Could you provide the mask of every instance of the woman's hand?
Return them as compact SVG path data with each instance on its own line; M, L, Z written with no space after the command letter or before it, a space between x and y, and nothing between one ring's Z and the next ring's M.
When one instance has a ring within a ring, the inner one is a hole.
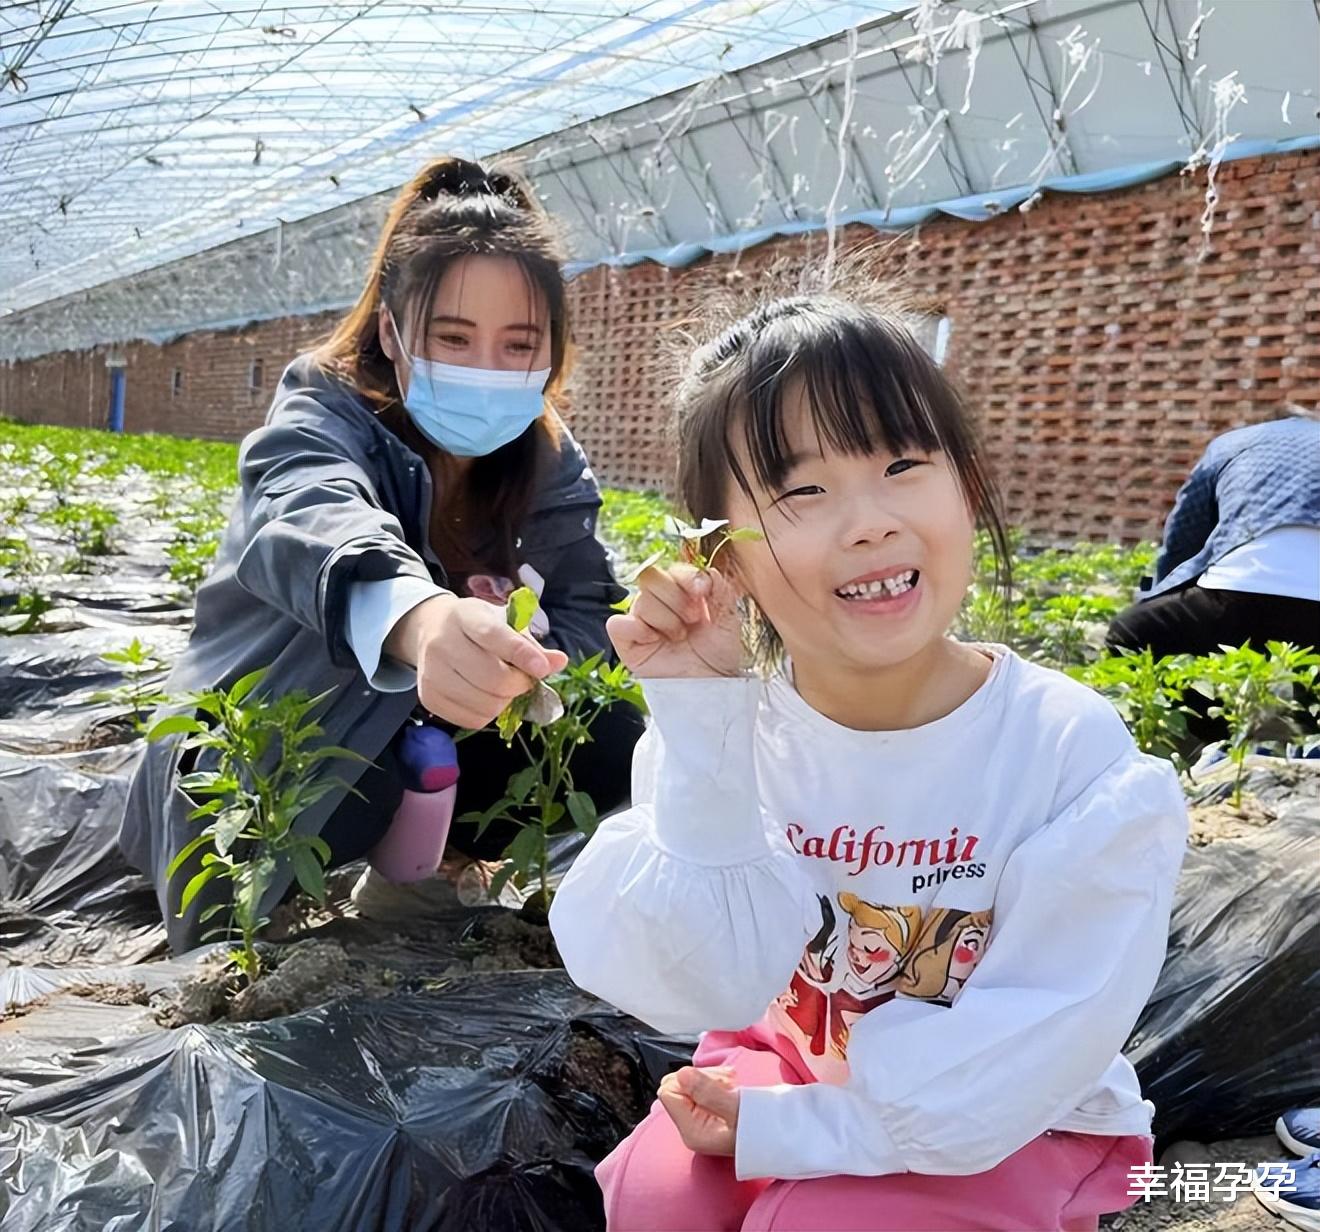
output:
M563 669L568 659L564 653L539 647L536 642L508 627L504 609L478 598L460 598L449 594L436 596L416 606L396 624L385 644L386 653L417 668L419 702L432 714L459 727L479 729L492 722L511 700L530 690L535 682Z
M640 591L627 614L611 617L606 629L622 663L638 678L715 677L738 675L743 665L741 622L737 609L737 593L727 579L714 570L701 571L689 565L677 565L664 569L650 567L638 578Z
M673 1121L684 1144L696 1154L734 1156L740 1099L731 1068L725 1067L685 1067L662 1080L658 1092L659 1101Z

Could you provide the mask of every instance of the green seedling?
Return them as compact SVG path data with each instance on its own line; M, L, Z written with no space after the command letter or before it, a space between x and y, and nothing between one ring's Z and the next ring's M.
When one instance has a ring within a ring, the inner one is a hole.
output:
M603 500L599 523L600 535L618 554L623 561L631 562L644 559L665 545L665 521L670 511L668 502L658 494L649 492L641 493L607 488L602 494Z
M319 837L294 833L294 820L325 796L346 786L342 780L324 775L326 762L367 760L351 750L319 743L324 733L313 714L330 694L311 697L301 690L273 698L256 693L265 676L265 668L245 676L228 689L207 690L187 696L188 712L161 720L150 729L150 741L185 735L184 748L211 755L215 767L181 776L180 789L204 801L188 815L206 825L170 862L166 876L173 879L200 852L200 870L190 876L179 899L181 918L207 883L218 878L231 882L228 900L208 906L200 916L201 923L228 911L228 925L217 931L240 942L230 956L250 985L261 973L261 959L255 947L256 936L269 921L259 913L263 897L279 875L290 867L300 888L320 902L325 898L324 870L332 856L329 846Z
M66 502L54 506L39 516L41 520L59 529L68 539L77 554L67 565L75 571L86 568L90 558L107 555L114 550L112 535L120 520L114 510L94 502Z
M1171 761L1183 772L1188 768L1182 754L1188 742L1187 715L1194 713L1183 700L1192 658L1184 655L1167 655L1157 659L1148 647L1139 652L1127 649L1089 664L1070 667L1067 673L1105 696L1113 705L1130 730L1137 745L1143 752Z
M93 695L93 701L106 702L126 708L129 712L134 730L143 735L147 728L147 718L155 708L167 701L167 693L149 682L150 677L159 675L168 670L168 666L157 654L154 648L143 644L136 636L124 650L107 653L103 656L107 661L121 666L124 670L124 682L119 686Z
M32 511L32 501L30 496L24 493L17 493L0 502L0 519L11 529L17 529L20 521Z
M1104 595L1068 594L1020 604L1015 609L1013 635L1034 648L1034 657L1061 667L1083 663L1099 655L1106 627L1122 606L1118 600Z
M554 678L559 714L546 722L537 722L527 715L527 727L515 734L529 764L510 776L503 796L483 812L466 814L459 820L476 824L478 836L496 821L512 822L519 830L504 852L505 865L491 882L490 897L495 899L512 877L519 886L534 885L538 888L529 902L530 914L543 919L550 902L548 840L553 829L567 816L576 828L590 836L598 822L595 804L587 793L575 790L570 766L576 750L591 739L591 727L605 707L622 702L646 710L641 689L621 664L608 665L600 653L579 664L571 664Z
M53 601L41 590L38 578L49 568L50 560L35 551L25 539L14 537L0 537L0 578L12 584L8 606L0 609L0 634L13 635L32 633L40 630L44 614L54 607Z
M990 580L977 580L969 589L959 615L958 632L963 639L974 642L991 643L1017 640L1009 634L1011 610L1005 599L1002 588L996 585L991 574Z
M191 592L196 590L208 573L214 561L226 520L224 514L216 511L216 507L198 505L175 523L175 537L165 550L170 562L170 577Z
M1314 700L1299 700L1298 694L1314 699L1320 672L1320 653L1285 643L1269 641L1264 653L1245 644L1239 647L1221 646L1221 654L1197 657L1189 666L1187 684L1212 702L1207 714L1223 719L1229 730L1227 755L1236 772L1231 798L1232 808L1240 809L1248 754L1258 742L1278 742L1297 732L1297 715L1305 711L1315 714L1318 708Z
M728 520L703 519L699 526L692 526L673 516L665 518L665 531L670 540L665 546L655 551L637 567L627 580L628 585L634 583L648 569L661 564L670 564L683 561L703 571L712 569L720 553L731 543L759 541L764 539L762 532L751 528L728 529ZM707 557L702 546L712 535L719 535L718 541Z
M1106 543L1098 544L1082 542L1065 549L1050 549L1031 555L1017 555L1013 569L1018 588L1027 598L1042 598L1057 594L1076 594L1109 590L1125 600L1135 591L1141 577L1152 572L1158 548L1153 544L1140 544L1128 547Z
M537 682L529 691L512 700L498 716L496 722L500 736L507 744L512 742L524 721L540 724L552 722L564 712L561 700L552 688L543 682ZM534 591L527 587L520 587L509 596L506 606L507 624L518 633L526 635L539 608L539 601Z
M68 502L83 475L82 460L79 453L72 451L53 451L44 444L37 446L30 455L30 463L36 470L43 488L54 496L57 504L62 505Z

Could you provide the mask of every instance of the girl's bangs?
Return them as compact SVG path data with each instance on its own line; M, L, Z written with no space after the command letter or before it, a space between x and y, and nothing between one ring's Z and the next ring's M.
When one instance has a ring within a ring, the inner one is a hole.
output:
M821 450L857 456L910 451L933 453L947 448L936 415L946 397L938 371L907 332L872 318L814 319L796 316L777 321L753 343L744 388L731 391L734 432L741 434L744 451L729 450L740 486L747 487L737 453L744 452L758 487L767 493L781 486L795 461L786 423L804 397L812 434Z

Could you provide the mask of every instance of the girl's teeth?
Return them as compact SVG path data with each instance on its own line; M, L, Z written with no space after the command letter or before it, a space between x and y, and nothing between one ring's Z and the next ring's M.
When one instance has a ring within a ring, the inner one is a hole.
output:
M885 597L895 597L904 593L915 584L915 570L908 573L859 585L853 584L840 588L839 592L843 597L853 599L871 599Z

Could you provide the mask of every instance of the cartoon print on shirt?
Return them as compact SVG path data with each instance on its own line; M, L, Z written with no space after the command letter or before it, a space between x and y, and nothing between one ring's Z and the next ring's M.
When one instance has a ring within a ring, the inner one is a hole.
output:
M821 896L822 927L807 948L788 989L778 1002L807 1040L812 1055L844 1058L851 1024L866 1012L893 998L906 957L918 933L921 916L919 907L883 907L868 903L849 893L838 894L839 905L849 917L846 938L836 939L834 909L828 898ZM844 953L838 954L839 940L844 940Z
M906 997L927 1000L935 1004L952 1005L980 959L986 945L993 917L992 909L971 912L950 908L939 908L927 914L916 942L908 958L897 990Z

